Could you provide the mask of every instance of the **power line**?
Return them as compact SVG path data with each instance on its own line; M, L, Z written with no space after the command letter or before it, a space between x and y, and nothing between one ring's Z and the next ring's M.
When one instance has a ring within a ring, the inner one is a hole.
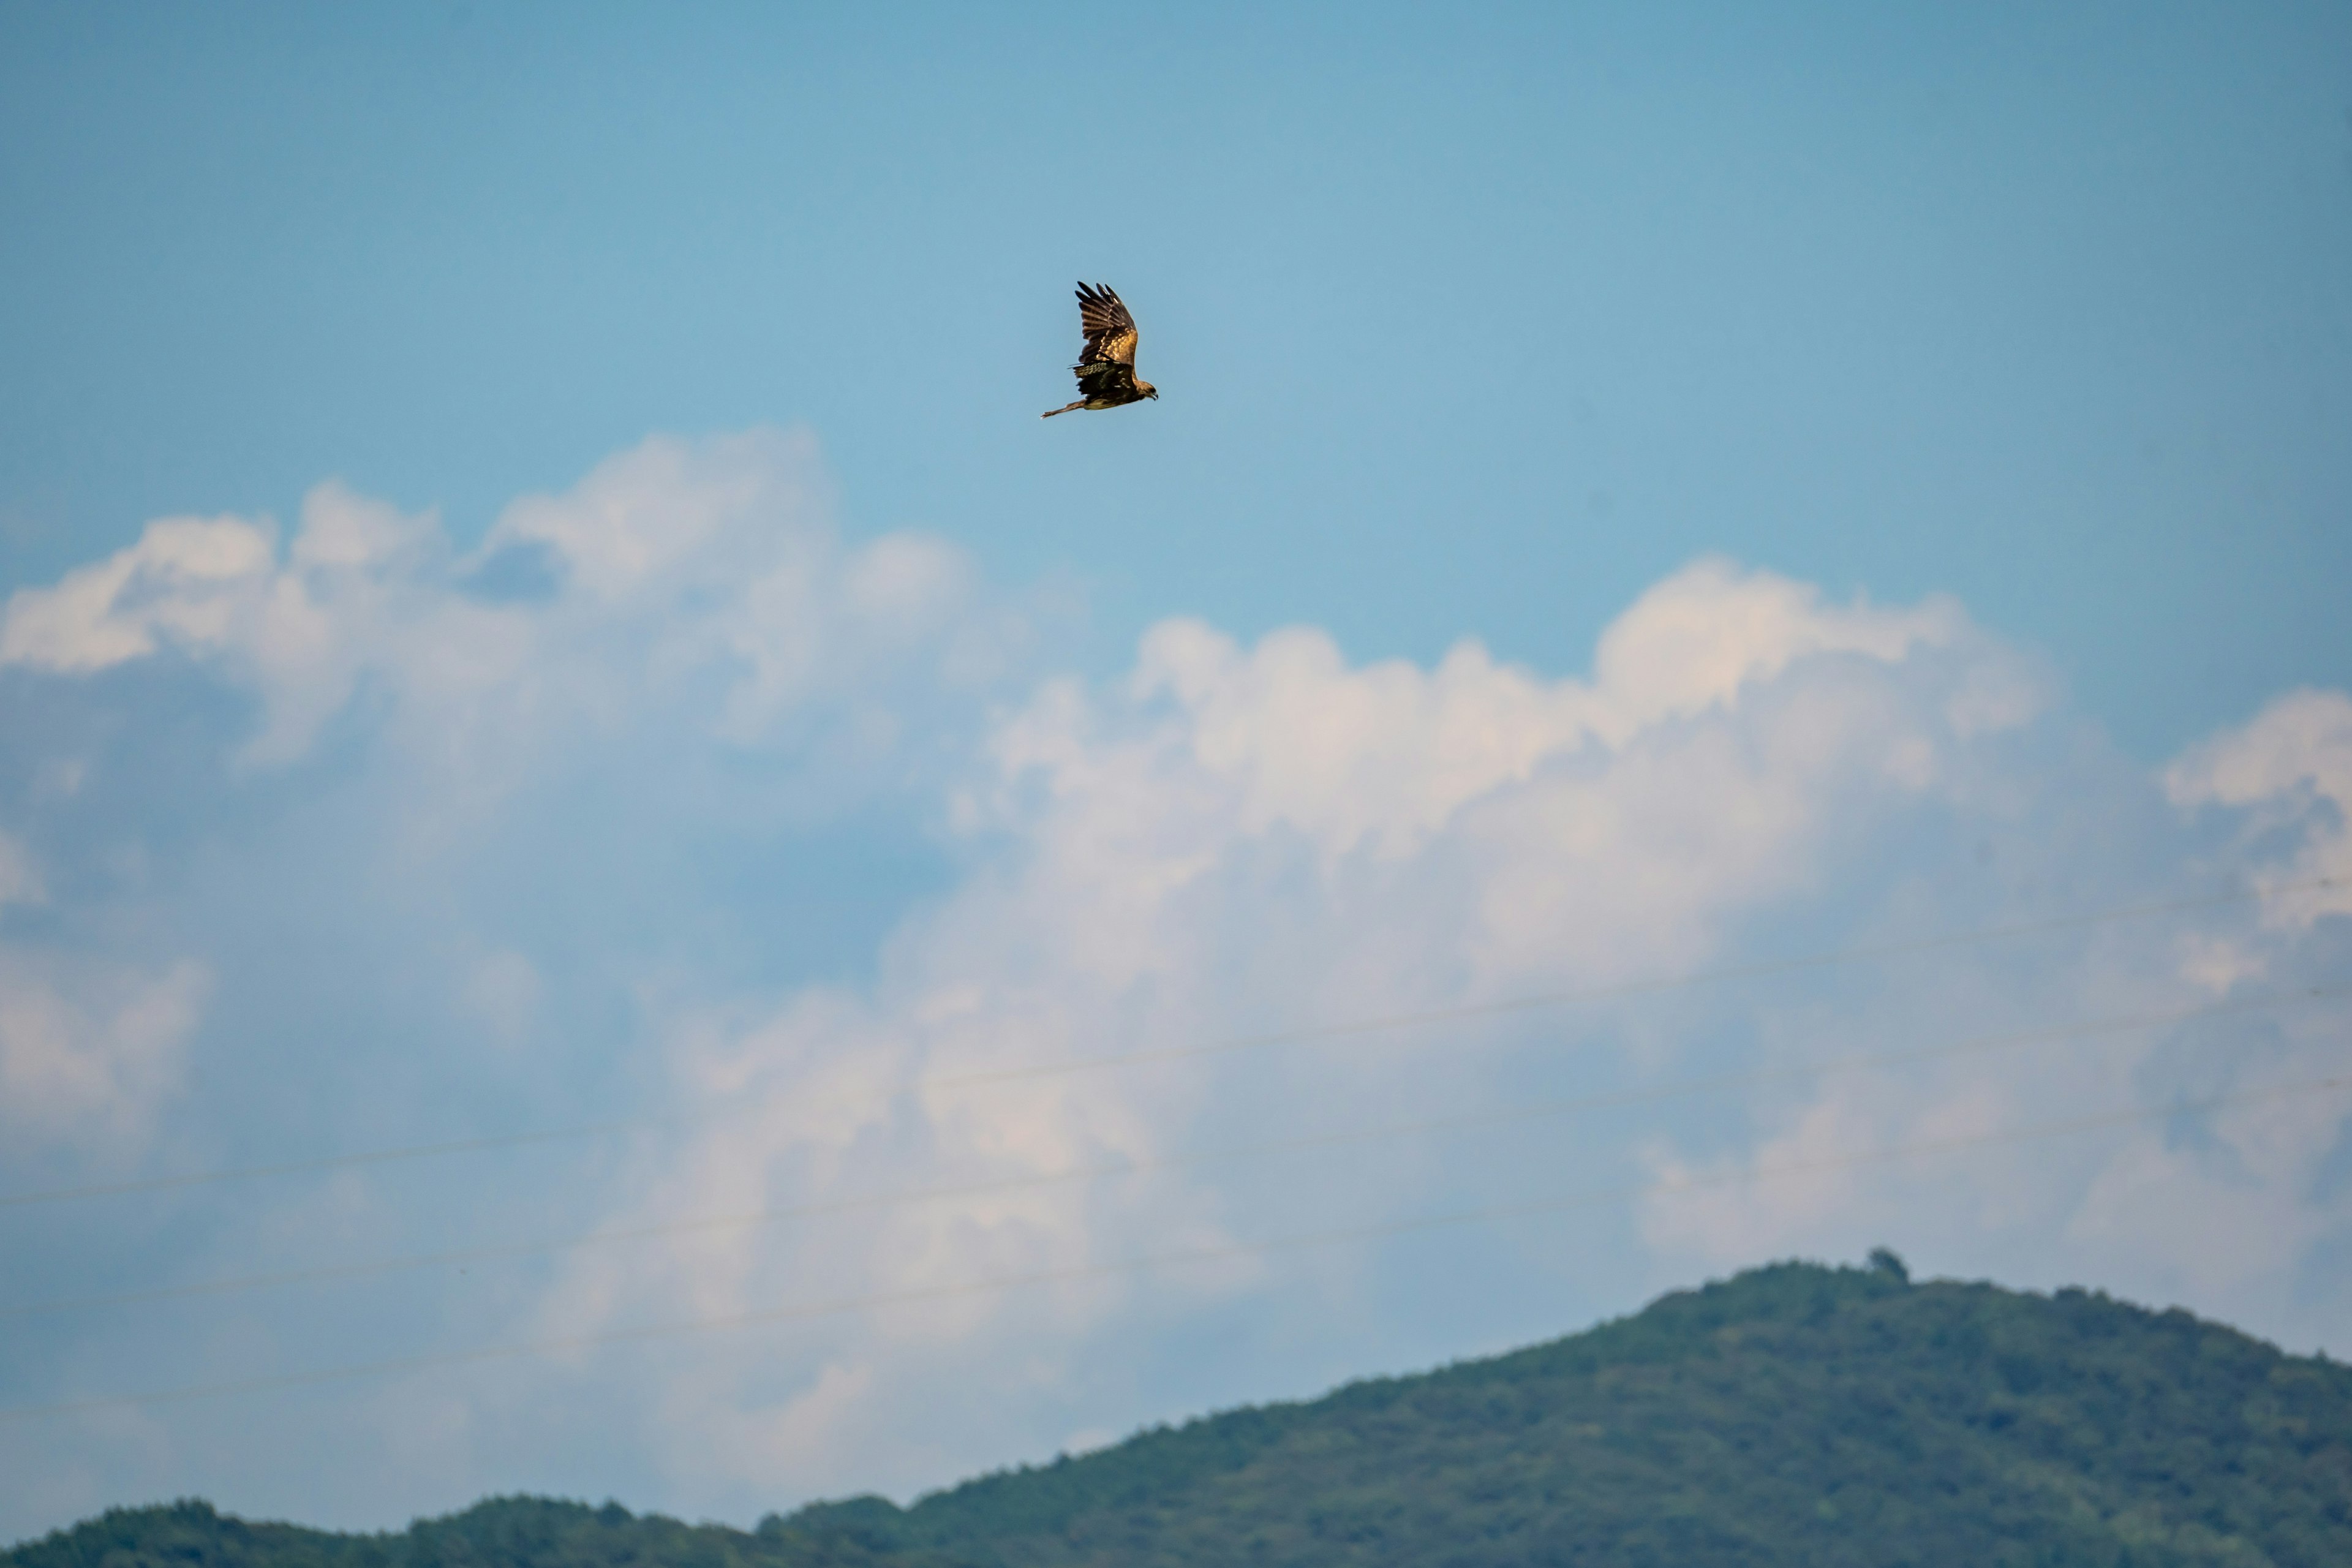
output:
M2352 987L2318 987L1969 1037L1959 1041L1724 1074L1620 1091L1521 1103L1509 1109L1310 1134L1142 1160L1108 1161L1000 1180L898 1191L543 1238L336 1265L320 1266L33 1304L0 1310L0 1321L379 1276L431 1268L498 1261L639 1241L961 1198L991 1196L1113 1176L1140 1174L1333 1146L1501 1125L1648 1103L1690 1095L2115 1034L2206 1018L2263 1011L2351 994Z
M585 1139L708 1119L698 1117L615 1121L534 1132L495 1135L295 1161L0 1195L0 1209L99 1197L126 1195L250 1179L319 1173L356 1166L420 1160L449 1155Z
M1865 1152L1793 1162L1713 1177L1622 1184L1537 1202L1487 1206L1371 1225L1093 1265L1076 1266L923 1289L874 1294L668 1323L364 1363L308 1372L189 1386L144 1394L92 1396L37 1405L0 1407L0 1424L91 1412L266 1393L547 1353L579 1351L845 1315L1047 1284L1077 1282L1396 1237L1467 1225L1562 1213L1628 1197L1664 1196L1894 1163L1913 1158L2041 1141L2176 1115L2352 1088L2352 1074L2287 1086Z
M946 1089L1024 1079L1108 1069L1508 1015L1579 1003L1654 994L2039 934L2252 901L2257 899L2347 885L2352 879L2323 877L2192 898L2132 904L2049 919L1630 982L1251 1036L1192 1046L1078 1058L1031 1066L918 1077L910 1087ZM720 1121L743 1111L721 1110L602 1121L564 1128L417 1144L299 1160L0 1194L0 1209L155 1192L554 1143Z

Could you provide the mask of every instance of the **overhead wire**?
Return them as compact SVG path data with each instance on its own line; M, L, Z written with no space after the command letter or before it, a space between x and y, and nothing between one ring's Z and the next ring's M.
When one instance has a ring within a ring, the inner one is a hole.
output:
M2201 1019L2271 1010L2352 994L2352 986L2306 987L2199 1005L1970 1037L1962 1040L1712 1075L1615 1091L1523 1102L1501 1110L1459 1114L1199 1150L1155 1158L1103 1161L1016 1177L886 1192L534 1239L255 1274L0 1309L0 1321L373 1277L438 1267L456 1267L961 1198L987 1197L1109 1177L1143 1174L1317 1149L1523 1122L1703 1094L2159 1027Z
M1630 1197L1665 1196L1895 1163L1903 1160L2040 1141L2173 1116L2341 1090L2352 1085L2352 1073L2294 1084L1992 1131L1762 1166L1719 1175L1628 1184L1532 1202L1488 1205L1392 1221L1088 1265L1083 1265L630 1328L525 1341L136 1394L84 1396L40 1404L0 1406L0 1425L87 1413L255 1394L546 1354L569 1352L846 1315L1050 1284L1075 1283L1381 1239L1456 1226L1559 1214Z
M2352 878L2319 877L2291 882L2248 886L2209 895L2123 905L2063 916L1607 984L1260 1034L1198 1044L1076 1058L1025 1066L918 1076L910 1088L944 1090L1035 1078L1113 1069L1517 1014L1592 1001L1618 999L1929 952L2244 902L2346 885ZM0 1210L104 1197L112 1197L556 1143L713 1122L747 1113L740 1107L606 1121L569 1127L442 1141L304 1159L0 1194Z

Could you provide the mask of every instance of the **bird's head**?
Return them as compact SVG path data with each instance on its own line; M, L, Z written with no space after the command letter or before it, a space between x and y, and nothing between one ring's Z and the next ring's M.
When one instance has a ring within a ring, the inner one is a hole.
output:
M1150 383L1139 383L1139 388L1145 397L1155 401L1159 395L1155 386Z

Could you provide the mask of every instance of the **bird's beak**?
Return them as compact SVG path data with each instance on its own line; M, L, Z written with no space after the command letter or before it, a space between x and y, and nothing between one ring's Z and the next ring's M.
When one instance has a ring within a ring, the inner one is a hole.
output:
M1149 395L1150 400L1157 400L1159 395L1155 387Z

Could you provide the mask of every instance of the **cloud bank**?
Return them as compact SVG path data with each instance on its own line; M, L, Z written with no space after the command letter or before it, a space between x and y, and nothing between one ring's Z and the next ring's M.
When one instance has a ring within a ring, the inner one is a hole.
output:
M635 447L559 495L519 500L469 551L422 515L324 485L285 541L262 519L166 519L126 550L11 599L0 622L0 691L27 718L0 742L0 1060L12 1190L593 1123L625 1126L553 1145L307 1173L14 1213L17 1304L429 1255L444 1262L332 1281L45 1314L4 1365L15 1404L517 1344L530 1353L293 1394L91 1412L3 1428L16 1533L123 1499L201 1489L238 1507L372 1523L532 1485L735 1518L847 1489L908 1490L1160 1418L1569 1330L1665 1286L1769 1257L1896 1245L1919 1268L2178 1300L2302 1343L2345 1341L2346 1097L2306 1088L2341 1066L2352 871L2352 699L2302 690L2153 772L2114 752L2042 666L1944 599L1885 606L1710 558L1653 585L1600 635L1589 675L1543 675L1464 642L1434 665L1356 661L1312 626L1243 641L1192 619L1155 626L1115 679L1056 672L1052 595L1003 589L939 538L842 539L808 439L763 433Z

